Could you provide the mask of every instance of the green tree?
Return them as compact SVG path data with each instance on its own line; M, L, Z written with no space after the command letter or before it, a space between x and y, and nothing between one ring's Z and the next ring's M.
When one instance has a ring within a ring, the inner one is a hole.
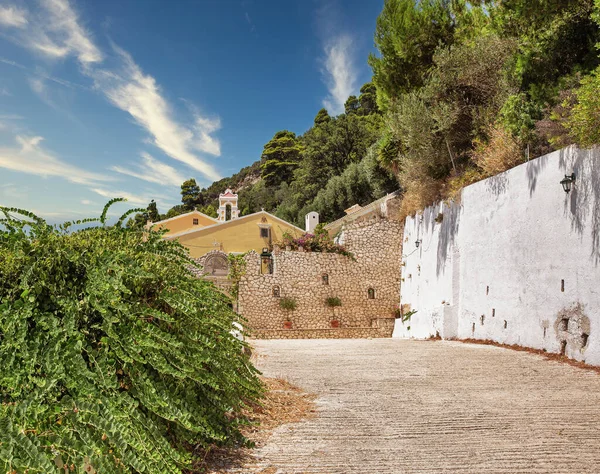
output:
M261 159L261 175L267 186L276 186L284 182L289 182L293 175L293 171L300 163L302 156L303 147L297 138L295 133L285 130L275 133L273 138L264 147Z
M217 218L218 216L216 209L212 204L210 204L200 209L200 212L204 213L210 217Z
M377 93L376 86L371 82L363 84L360 90L360 95L358 99L360 104L360 111L361 115L367 115L375 113L380 113L377 104Z
M591 74L582 79L580 88L576 89L575 94L576 103L574 105L570 115L566 120L565 126L576 143L584 147L589 147L600 144L600 67Z
M552 102L557 93L557 86L562 77L576 71L590 71L600 64L594 46L600 39L598 27L592 17L594 5L593 0L506 0L497 4L490 11L495 29L501 36L517 39L519 47L515 57L514 75L519 80L522 91L526 92L533 101L542 107L547 102Z
M157 208L156 202L153 199L149 204L147 209L148 219L153 222L158 222L160 219L160 215Z
M350 96L349 96L344 105L345 109L345 113L348 115L350 114L354 114L358 113L359 110L361 105L358 98L356 96L352 95Z
M182 203L186 210L189 211L193 210L197 206L203 204L203 198L195 179L191 178L191 179L184 181L181 186L181 197Z
M185 213L188 212L184 205L177 205L172 208L166 213L165 218L171 218Z
M389 103L403 93L423 84L428 70L432 65L433 55L440 44L447 45L452 43L454 28L454 22L449 0L386 0L382 11L377 19L375 41L380 56L370 55L369 64L373 70L373 81L377 90L377 104L382 111L387 110Z
M325 123L331 120L331 118L325 108L321 108L315 117L314 121L314 125L317 126L321 124Z

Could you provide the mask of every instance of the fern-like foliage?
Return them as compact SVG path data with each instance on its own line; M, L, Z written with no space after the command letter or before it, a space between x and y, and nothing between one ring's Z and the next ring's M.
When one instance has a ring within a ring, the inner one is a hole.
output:
M176 474L191 467L193 448L210 444L244 442L237 428L246 421L239 415L245 404L259 397L262 390L256 371L243 353L244 344L229 333L237 316L230 310L227 299L209 282L194 278L187 269L191 261L182 245L162 239L160 233L135 231L106 224L107 206L98 221L105 225L68 232L69 225L53 227L27 211L1 208L0 244L0 472L42 474L70 472Z

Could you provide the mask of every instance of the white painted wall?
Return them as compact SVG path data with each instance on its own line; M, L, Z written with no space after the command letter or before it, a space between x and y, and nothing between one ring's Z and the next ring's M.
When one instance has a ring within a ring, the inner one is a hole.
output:
M531 161L492 178L479 182L464 189L459 203L433 206L406 221L404 237L404 265L402 274L401 301L418 311L408 323L397 322L393 337L425 338L438 333L443 337L490 339L501 343L516 344L560 353L562 339L567 341L566 352L568 356L600 366L600 150L581 150L571 147ZM570 195L564 192L559 182L567 174L576 173L576 180ZM563 331L559 320L569 318L569 328ZM434 220L441 211L443 218L439 224ZM417 239L423 240L418 250L415 245ZM590 335L584 346L583 333ZM564 293L560 288L564 279Z

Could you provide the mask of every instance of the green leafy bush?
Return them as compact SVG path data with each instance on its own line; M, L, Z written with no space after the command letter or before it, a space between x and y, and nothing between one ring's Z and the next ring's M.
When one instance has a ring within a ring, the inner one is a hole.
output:
M290 297L284 297L279 300L279 305L281 309L288 310L292 311L296 309L297 305L297 303L295 299Z
M342 302L340 298L338 297L328 297L327 299L326 297L325 303L327 306L332 308L342 306Z
M596 145L600 142L600 68L598 68L591 74L584 77L581 81L581 87L575 91L577 102L572 110L571 115L566 122L566 126L574 140L580 145L584 147L590 147Z
M179 473L192 466L192 450L214 443L221 444L244 441L237 428L244 422L239 411L260 395L262 388L249 358L241 353L245 345L230 334L236 315L228 308L228 299L209 282L194 278L186 268L193 263L179 244L161 239L161 234L122 228L127 213L113 226L106 226L106 212L115 199L107 205L99 221L100 225L71 231L69 223L53 228L31 213L0 207L0 289L0 472L23 473L83 472L112 473Z

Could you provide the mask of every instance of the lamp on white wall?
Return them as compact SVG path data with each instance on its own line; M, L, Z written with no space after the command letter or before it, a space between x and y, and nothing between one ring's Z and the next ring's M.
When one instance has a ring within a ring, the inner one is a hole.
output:
M422 241L422 239L419 239L415 241L415 244L418 249Z
M564 179L560 181L560 183L566 193L569 193L571 189L572 185L572 184L575 180L575 174L573 173L569 176L570 175L565 175Z

